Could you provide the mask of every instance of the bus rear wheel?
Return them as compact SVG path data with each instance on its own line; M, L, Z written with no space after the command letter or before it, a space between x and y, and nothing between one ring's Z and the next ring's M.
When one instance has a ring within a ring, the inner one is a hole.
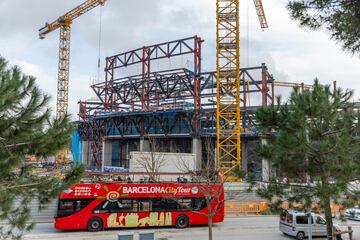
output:
M91 218L88 222L87 227L88 231L93 232L101 231L103 228L103 223L101 219L99 218Z
M176 220L176 227L179 228L185 228L189 226L189 221L188 217L184 215L181 215L177 217Z

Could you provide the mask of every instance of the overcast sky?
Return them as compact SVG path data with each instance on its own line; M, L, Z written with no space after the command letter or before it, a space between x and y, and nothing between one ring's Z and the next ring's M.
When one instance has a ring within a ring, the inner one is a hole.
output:
M286 10L286 0L263 0L265 10L269 25L269 30L261 31L252 0L243 0L241 7L241 53L242 67L248 66L257 66L265 62L277 81L285 81L311 83L316 76L323 83L329 84L336 80L341 87L355 89L356 100L360 97L360 60L358 56L352 56L342 51L340 46L330 40L327 32L315 32L299 28L296 22L291 21ZM203 64L205 70L215 70L215 0L107 0L106 4L102 9L102 33L101 54L102 64L105 57L150 44L197 35L201 36L205 41L203 51ZM57 72L59 31L52 32L43 40L38 39L38 29L44 26L45 22L50 22L85 0L0 0L0 54L12 64L16 64L22 67L23 71L36 77L41 88L53 96L52 105L55 110ZM71 56L69 102L69 111L75 116L78 111L77 101L94 97L90 87L97 75L98 46L99 42L100 8L97 8L75 20L72 26ZM246 42L250 43L248 48Z

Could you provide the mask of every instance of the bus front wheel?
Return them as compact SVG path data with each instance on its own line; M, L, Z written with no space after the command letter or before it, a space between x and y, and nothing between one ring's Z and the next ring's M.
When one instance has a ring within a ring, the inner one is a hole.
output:
M184 215L181 215L177 217L176 222L176 227L179 228L185 228L189 226L189 221L188 217Z
M88 222L87 227L88 231L93 232L101 231L103 228L103 223L101 219L99 218L91 218Z

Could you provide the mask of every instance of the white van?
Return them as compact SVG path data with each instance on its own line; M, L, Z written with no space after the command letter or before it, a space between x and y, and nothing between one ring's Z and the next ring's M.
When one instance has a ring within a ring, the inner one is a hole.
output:
M288 210L283 212L280 216L280 223L279 227L280 231L287 235L296 237L297 240L301 240L305 239L308 235L308 216L303 212L298 211L294 210ZM325 219L321 216L315 213L311 213L312 217L312 236L327 236L326 223ZM334 225L335 229L339 229L339 226ZM341 237L337 238L341 240Z
M350 208L352 209L347 209L345 213L345 217L351 220L355 220L360 221L360 208Z

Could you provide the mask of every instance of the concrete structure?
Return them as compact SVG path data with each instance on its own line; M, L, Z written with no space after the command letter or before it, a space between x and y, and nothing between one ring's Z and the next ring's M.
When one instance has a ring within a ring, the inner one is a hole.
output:
M79 134L84 143L82 150L83 161L92 169L100 170L105 166L115 166L129 168L130 152L155 152L196 154L196 167L200 168L206 161L215 161L216 135L216 89L217 77L215 71L203 72L201 68L201 51L202 41L200 37L195 36L188 38L148 46L119 54L106 58L105 81L91 86L99 101L86 101L80 102L78 129ZM242 162L241 167L245 170L253 171L261 175L262 171L262 160L255 155L252 149L260 140L253 117L257 107L273 103L274 97L274 79L264 63L260 66L241 69L241 104L237 107L241 108L241 122ZM171 60L173 69L167 69L163 64L166 59L176 59L180 56L184 58L190 57L189 62L194 62L194 66L185 68L177 63L181 61ZM138 69L140 74L132 76L122 76L123 70L131 66ZM155 139L159 149L152 150L151 139Z

